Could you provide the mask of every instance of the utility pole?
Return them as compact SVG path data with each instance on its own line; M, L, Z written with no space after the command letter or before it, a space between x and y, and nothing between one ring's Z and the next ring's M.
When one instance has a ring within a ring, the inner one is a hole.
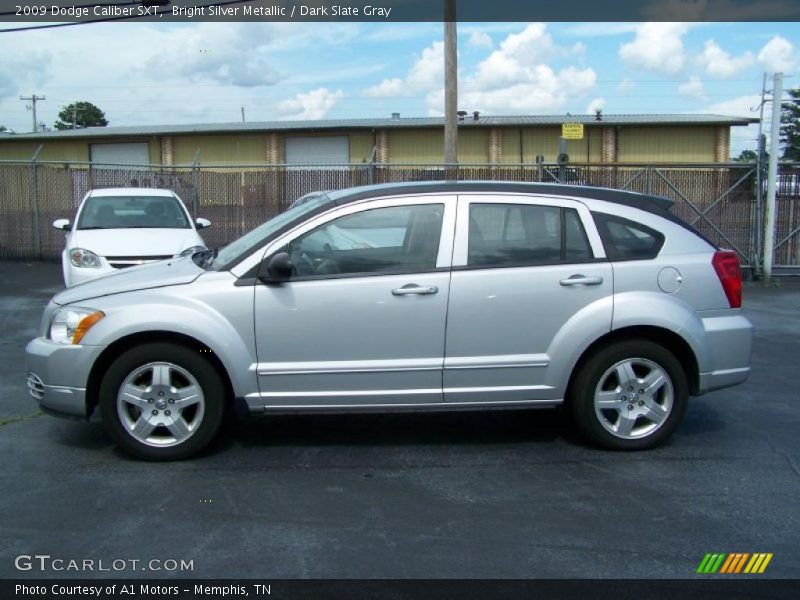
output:
M770 141L770 151L767 176L767 192L765 222L764 247L763 261L764 265L764 284L769 285L771 281L774 249L776 193L780 127L782 108L782 87L783 73L775 73L773 77L771 134Z
M46 96L38 96L34 93L29 97L20 96L20 100L26 101L30 101L31 105L33 125L33 131L35 134L38 130L37 111L37 102L41 100L41 101L46 100Z
M448 173L453 167L453 175L457 176L455 169L457 162L457 105L458 101L457 86L457 41L455 0L444 0L444 57L445 79L445 121L444 144L444 162Z
M763 214L763 195L764 158L766 147L764 143L763 126L767 79L767 72L763 73L761 97L759 108L758 139L757 143L756 174L756 188L755 241L754 245L756 256L754 262L755 276L758 276L758 272L761 267L758 257L758 253L762 251L762 225L761 221Z
M243 105L241 108L241 114L243 124L245 121L246 123L245 113L245 109Z

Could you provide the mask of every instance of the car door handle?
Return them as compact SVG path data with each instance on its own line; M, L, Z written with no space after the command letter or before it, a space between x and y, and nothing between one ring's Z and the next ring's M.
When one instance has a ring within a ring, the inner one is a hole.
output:
M574 275L566 279L561 279L559 282L561 286L590 285L599 285L603 283L603 278L599 276L591 276L591 277L580 275Z
M437 286L421 286L414 284L408 284L402 287L392 290L392 294L396 296L413 295L428 295L435 294L439 291Z

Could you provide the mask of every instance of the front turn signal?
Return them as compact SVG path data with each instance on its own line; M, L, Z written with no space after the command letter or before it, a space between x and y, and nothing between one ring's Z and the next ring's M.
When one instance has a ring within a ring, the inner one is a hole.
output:
M101 311L97 311L88 315L81 319L76 328L72 337L72 344L78 345L82 339L91 327L101 320L106 315Z

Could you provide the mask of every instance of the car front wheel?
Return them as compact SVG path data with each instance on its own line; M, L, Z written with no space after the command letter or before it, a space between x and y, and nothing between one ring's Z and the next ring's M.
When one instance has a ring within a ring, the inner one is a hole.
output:
M179 460L195 454L208 444L218 430L222 417L225 394L225 388L215 368L200 352L181 345L166 343L155 343L132 348L120 355L112 364L103 378L100 389L100 409L105 429L118 445L133 456L148 460Z
M612 449L632 450L652 448L664 442L675 430L684 416L688 402L689 390L686 376L680 363L673 354L662 346L646 340L631 340L613 344L598 351L584 363L571 384L568 399L578 426L589 439L599 446Z

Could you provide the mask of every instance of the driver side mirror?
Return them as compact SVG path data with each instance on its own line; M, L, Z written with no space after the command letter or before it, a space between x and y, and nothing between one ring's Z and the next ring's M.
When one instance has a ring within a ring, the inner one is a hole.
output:
M58 219L53 222L52 226L56 229L60 230L69 231L70 227L70 221L67 219Z
M212 222L207 219L203 218L196 218L195 221L196 226L197 230L204 229L211 227L211 223Z
M267 262L265 274L260 274L259 279L265 283L276 284L284 283L290 280L293 272L293 264L290 255L285 252L279 252L271 257Z

